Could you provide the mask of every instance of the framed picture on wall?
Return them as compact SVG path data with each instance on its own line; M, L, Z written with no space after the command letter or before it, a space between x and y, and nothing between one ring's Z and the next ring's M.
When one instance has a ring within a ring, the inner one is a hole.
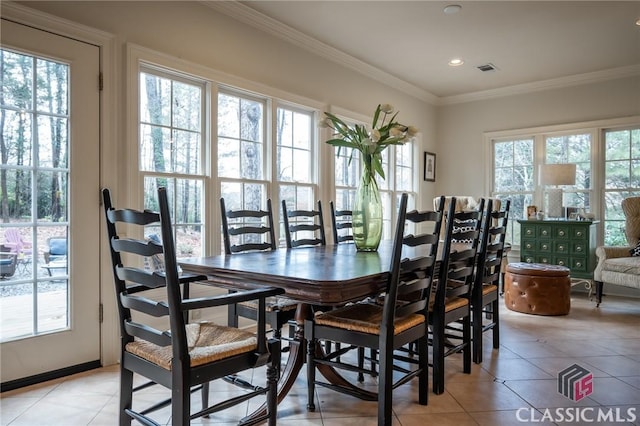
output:
M427 181L435 182L436 170L436 154L429 152L424 152L424 180Z

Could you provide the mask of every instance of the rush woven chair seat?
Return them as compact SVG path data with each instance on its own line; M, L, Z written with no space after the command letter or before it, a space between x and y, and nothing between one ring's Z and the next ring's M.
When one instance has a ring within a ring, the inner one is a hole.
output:
M276 339L266 340L265 299L283 293L281 289L267 288L212 297L187 298L187 285L206 280L206 276L188 275L179 276L166 188L158 188L159 212L124 209L117 210L113 207L109 190L102 190L118 309L121 329L119 425L130 425L133 419L145 425L160 425L159 421L153 418L155 412L161 408L171 405L171 425L176 426L188 425L192 419L212 414L258 396L267 396L267 413L261 417L241 419L241 424L251 425L267 421L271 425L276 425L277 407L277 382L280 359L280 342ZM259 304L257 329L255 333L209 322L188 323L188 311L228 305L257 299ZM209 382L261 366L266 366L265 384L234 380L229 381L242 387L235 396L209 405ZM171 397L148 406L134 397L134 392L152 385L161 385L171 390ZM141 268L144 258L162 255L164 263L164 271ZM142 238L146 226L157 227L160 221L162 240ZM202 409L192 414L191 393L202 389ZM133 388L134 374L138 374L150 380L137 388ZM119 237L118 229L125 226L129 236L141 235L140 239ZM164 318L169 325L169 330L157 329L158 318Z
M378 425L392 425L392 395L394 389L414 378L418 377L418 402L425 406L428 401L428 362L427 339L428 310L438 247L438 238L443 212L407 212L407 194L403 194L400 203L389 277L383 304L362 302L316 314L314 318L305 321L304 332L307 342L308 410L315 411L315 386L321 386L366 400L378 400ZM330 383L316 379L316 366L327 365L337 369L366 373L361 363L363 358L356 356L357 364L347 362L345 355L351 351L358 351L364 348L370 348L378 353L379 373L377 393L354 384L350 386ZM417 358L394 356L394 351L412 342L417 344ZM433 229L429 233L414 235L404 233L407 220L416 224L416 229ZM342 345L329 353L322 352L319 342L329 340ZM401 359L409 366L399 365Z
M276 244L271 199L266 200L266 210L262 210L257 206L253 208L240 208L243 206L233 206L237 208L229 208L226 204L225 199L221 197L220 202L225 255L234 255L248 252L276 250ZM297 305L297 301L281 296L267 298L266 305L267 322L273 331L275 338L280 339L282 327L294 318ZM257 320L258 302L252 299L229 307L228 312L228 325L237 327L239 317L247 318L253 320ZM289 337L292 337L293 328L291 330Z

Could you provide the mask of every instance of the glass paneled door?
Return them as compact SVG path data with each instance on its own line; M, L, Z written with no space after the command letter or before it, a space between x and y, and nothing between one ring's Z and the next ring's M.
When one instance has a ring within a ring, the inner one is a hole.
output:
M0 57L1 90L0 97L0 307L1 380L3 384L65 368L95 364L100 360L99 285L99 239L100 235L99 184L99 47L41 31L2 19Z

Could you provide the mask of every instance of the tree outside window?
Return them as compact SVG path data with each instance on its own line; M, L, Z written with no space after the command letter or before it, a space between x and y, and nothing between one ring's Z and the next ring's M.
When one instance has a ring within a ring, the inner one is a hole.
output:
M621 203L623 199L632 196L640 196L640 127L628 129L608 129L604 131L605 159L604 227L605 231L604 239L605 245L628 245L624 232L624 216L621 209Z
M204 86L202 82L192 81L180 76L145 68L140 74L139 123L139 166L143 179L144 208L158 211L157 192L158 187L166 187L169 197L178 258L203 254L203 241L204 223L203 216L204 190L203 158L204 146L203 119L204 115ZM147 235L159 234L159 227L150 227L145 231Z

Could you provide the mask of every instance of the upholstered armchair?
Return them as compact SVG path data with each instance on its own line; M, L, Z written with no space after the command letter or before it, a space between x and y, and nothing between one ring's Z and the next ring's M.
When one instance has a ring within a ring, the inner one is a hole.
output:
M621 204L623 212L625 216L625 234L629 246L601 246L596 249L596 254L598 258L598 263L594 272L594 280L596 284L596 291L597 307L601 303L604 283L612 284L632 288L640 289L640 256L631 256L631 249L635 247L640 240L640 197L630 197L623 200Z

